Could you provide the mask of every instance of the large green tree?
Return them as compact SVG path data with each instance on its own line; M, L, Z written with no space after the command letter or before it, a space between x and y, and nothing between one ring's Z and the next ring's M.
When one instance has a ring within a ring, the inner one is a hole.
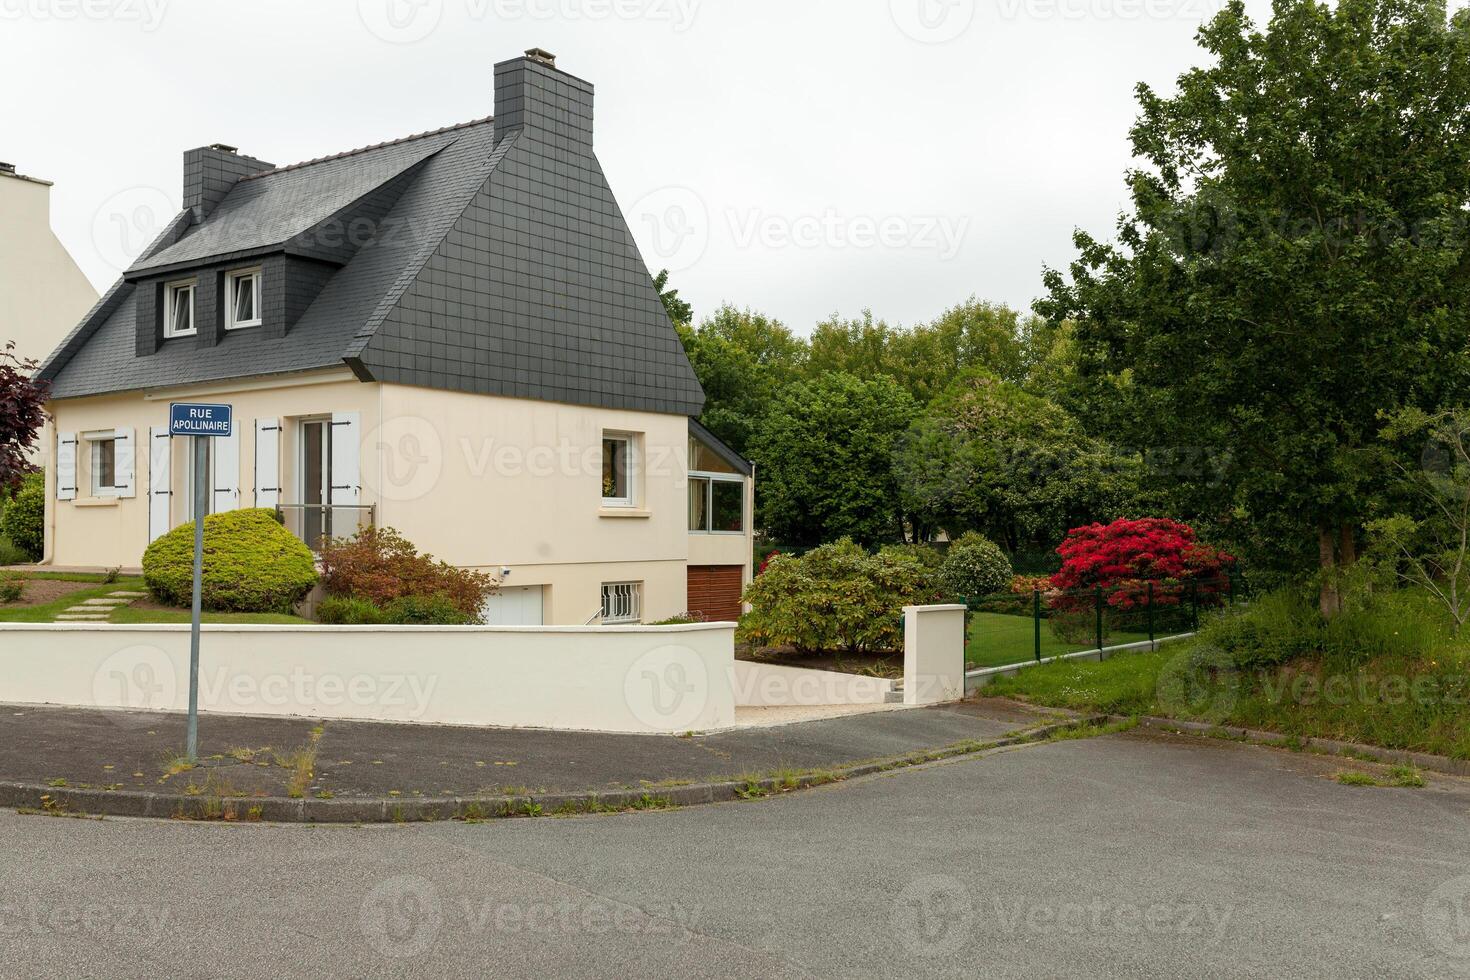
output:
M1025 316L1006 306L971 299L950 308L930 323L921 323L908 328L891 326L865 310L860 318L846 321L835 316L815 326L810 341L809 376L815 376L828 371L842 371L862 377L885 375L896 379L920 404L926 404L943 391L960 372L976 366L1007 380L1019 380L1025 373L1024 337L1043 323L1037 317Z
M760 313L726 305L696 327L680 327L680 336L707 398L700 421L720 438L739 452L746 452L755 433L783 390L800 379L805 369L806 345L783 324Z
M1070 278L1048 269L1049 297L1036 308L1054 322L1074 318L1084 363L1114 377L1129 373L1135 436L1143 445L1208 448L1234 461L1213 480L1191 480L1195 502L1253 534L1257 558L1275 557L1285 567L1319 567L1323 615L1340 609L1337 582L1383 481L1384 468L1375 439L1380 411L1448 403L1470 383L1470 248L1470 12L1449 16L1442 0L1276 0L1268 27L1260 30L1233 0L1197 36L1212 63L1184 74L1169 98L1140 85L1141 114L1130 135L1141 166L1129 175L1132 206L1112 244L1079 232Z
M841 372L830 372L810 381L794 385L779 399L757 433L750 450L758 469L760 525L781 540L804 543L828 542L846 536L868 546L903 539L905 531L892 464L897 443L913 421L918 407L903 388L889 377L860 378Z
M965 531L980 531L1012 552L1041 552L1053 550L1071 528L1094 521L1108 521L1124 514L1137 502L1139 460L1113 451L1104 441L1088 436L1075 418L1054 403L977 369L961 375L942 396L935 400L902 441L896 457L895 473L905 511L921 533L943 530L953 539Z

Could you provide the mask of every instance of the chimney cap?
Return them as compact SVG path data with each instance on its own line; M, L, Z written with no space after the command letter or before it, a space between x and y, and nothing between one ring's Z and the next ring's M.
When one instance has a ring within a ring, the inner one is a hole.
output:
M550 67L556 67L556 56L550 52L538 47L525 50L525 56L529 59L544 64Z
M213 143L207 148L233 154L238 152L238 147L222 143Z

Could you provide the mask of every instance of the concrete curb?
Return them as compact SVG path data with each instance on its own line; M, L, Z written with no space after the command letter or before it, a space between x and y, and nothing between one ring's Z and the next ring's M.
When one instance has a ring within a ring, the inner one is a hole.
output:
M107 816L239 822L348 824L426 822L558 815L689 806L767 797L797 790L1048 739L1057 733L1107 721L1107 716L1088 714L989 741L956 743L943 747L786 778L711 782L633 790L594 791L509 797L381 798L332 800L267 797L230 797L55 787L0 781L0 807L66 816Z
M1157 730L1240 741L1269 747L1307 750L1332 755L1391 764L1410 764L1422 769L1457 776L1470 776L1470 760L1459 760L1437 755L1315 737L1284 735L1280 733L1230 726L1146 716L1136 719L1140 725ZM1132 720L1109 715L1111 721Z

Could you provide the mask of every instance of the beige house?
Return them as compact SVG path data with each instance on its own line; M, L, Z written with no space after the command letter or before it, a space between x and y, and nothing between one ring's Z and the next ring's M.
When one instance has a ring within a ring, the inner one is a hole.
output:
M0 350L10 341L16 344L15 354L22 360L44 358L97 301L97 293L52 230L50 222L51 182L19 174L13 164L0 163Z
M266 506L311 546L369 524L394 527L420 547L456 565L490 571L503 585L485 613L488 623L578 625L590 622L650 622L691 611L716 619L739 615L739 591L751 574L752 471L748 464L695 422L704 396L592 151L592 86L557 69L551 56L539 51L495 67L496 119L486 119L282 168L217 145L185 153L184 210L53 354L41 371L53 384L55 463L48 468L47 561L59 566L137 566L149 541L191 518L192 457L187 441L167 436L170 402L225 402L233 407L236 433L211 445L209 510Z

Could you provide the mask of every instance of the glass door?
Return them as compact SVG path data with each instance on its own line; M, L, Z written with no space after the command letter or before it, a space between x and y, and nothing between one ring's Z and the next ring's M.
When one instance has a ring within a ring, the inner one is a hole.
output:
M332 426L329 418L302 421L300 443L302 448L301 475L301 501L303 505L302 526L302 538L314 550L319 549L322 539L333 536L331 509L331 458Z

